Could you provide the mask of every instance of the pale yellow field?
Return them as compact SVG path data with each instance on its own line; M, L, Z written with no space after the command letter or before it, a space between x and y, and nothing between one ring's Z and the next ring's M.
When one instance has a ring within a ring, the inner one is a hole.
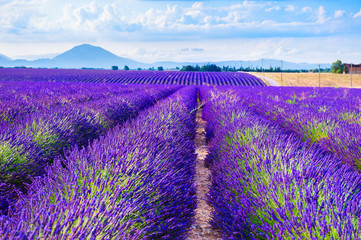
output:
M281 73L258 73L250 73L255 74L262 78L264 76L272 79L279 83L282 86L306 86L319 87L319 73L282 73L282 81L281 78ZM324 73L320 73L320 87L351 87L351 76L348 74L340 74ZM361 74L352 74L352 88L361 88Z

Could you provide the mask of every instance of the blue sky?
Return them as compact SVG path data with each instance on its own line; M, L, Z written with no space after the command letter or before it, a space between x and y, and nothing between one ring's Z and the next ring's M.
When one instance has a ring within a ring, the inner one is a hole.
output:
M254 60L264 58L272 58L298 62L329 63L339 59L345 62L361 63L361 1L330 0L318 1L303 0L291 1L172 1L108 0L102 1L58 0L0 0L0 53L14 58L34 59L40 57L51 57L79 44L88 43L100 46L118 55L145 62L168 61Z

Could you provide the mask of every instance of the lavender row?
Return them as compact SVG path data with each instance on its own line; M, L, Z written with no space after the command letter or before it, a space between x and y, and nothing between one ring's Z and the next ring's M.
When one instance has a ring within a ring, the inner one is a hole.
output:
M164 87L113 97L91 102L91 101L70 106L56 106L50 109L46 108L41 111L37 111L27 115L14 125L7 126L5 123L1 129L3 141L11 140L13 135L16 140L16 136L28 136L42 148L47 159L53 158L63 152L69 146L75 145L82 146L88 143L88 141L97 138L103 133L115 125L120 124L131 118L133 118L143 109L153 105L160 99L164 98L178 89L180 87Z
M287 133L277 125L253 112L250 108L241 104L240 97L228 91L228 95L213 93L213 99L206 104L205 118L213 124L211 128L214 132L214 136L210 143L211 147L210 155L207 160L212 172L212 186L208 200L214 209L212 226L219 229L227 239L360 239L361 209L361 179L359 173L350 166L342 164L341 160L323 151L316 145L312 145L308 142L302 142L299 137ZM212 96L203 92L203 96ZM204 92L210 89L200 89Z
M140 92L129 95L124 95L114 98L70 106L61 106L30 114L15 125L3 125L0 129L0 154L1 158L0 167L0 181L1 185L0 190L0 211L7 212L8 204L17 198L14 190L26 191L24 183L30 182L30 177L38 176L43 174L45 165L52 162L56 157L62 155L71 147L76 146L80 148L87 145L90 142L98 138L112 127L123 123L127 120L133 118L142 110L155 104L158 100L166 97L177 90L179 87L165 87L161 88Z
M273 87L266 90L261 88L247 89L241 88L238 93L245 103L252 107L256 111L264 115L268 118L281 125L287 130L295 133L304 140L309 140L318 144L324 149L332 152L344 160L344 162L361 170L361 92L359 89L309 88L281 88Z
M139 112L141 110L153 105L181 88L181 86L162 86L154 87L154 86L141 91L134 92L117 96L99 100L92 102L85 102L76 106L72 106L72 108L84 110L89 111L95 115L100 121L104 128L107 130L117 125L122 123L131 118L134 118Z
M172 71L123 71L101 70L87 70L65 69L9 69L0 69L0 81L35 81L79 82L100 83L110 83L133 84L170 84L193 85L221 85L244 86L266 86L262 80L252 75L246 73L234 72L194 72Z
M9 216L0 218L0 239L28 238L55 239L163 239L183 239L186 231L191 225L196 203L194 182L195 168L194 140L195 117L196 87L188 87L180 90L151 108L142 112L133 122L127 122L123 128L117 127L87 148L82 150L74 149L63 159L58 159L53 166L48 168L46 177L34 180L28 195L21 198Z
M99 101L132 92L155 88L154 86L145 86L133 85L129 86L110 84L87 84L81 83L77 84L67 83L26 82L7 82L1 83L0 96L0 121L12 122L12 123L31 113L39 111L61 106L69 106L97 101Z

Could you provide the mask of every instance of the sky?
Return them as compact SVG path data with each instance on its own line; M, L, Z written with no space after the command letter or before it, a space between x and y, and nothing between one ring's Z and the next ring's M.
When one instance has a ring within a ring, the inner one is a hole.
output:
M197 61L254 60L270 58L296 62L323 63L331 63L339 59L344 62L361 63L361 0L333 0L313 1L309 0L253 1L190 1L112 0L96 1L74 0L0 0L0 53L14 59L19 58L31 60L39 58L51 58L77 45L85 43L96 45L110 51L119 56L150 63L160 61Z

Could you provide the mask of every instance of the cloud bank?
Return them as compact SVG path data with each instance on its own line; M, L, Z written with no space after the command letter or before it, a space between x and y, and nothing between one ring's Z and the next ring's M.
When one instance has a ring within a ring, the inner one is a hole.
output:
M98 1L64 0L60 1L42 0L0 0L0 52L9 56L44 55L62 51L81 43L93 43L106 47L103 43L112 43L112 47L119 54L147 58L151 61L165 60L174 56L184 59L201 58L214 60L228 58L239 59L245 56L249 58L262 57L300 57L303 53L305 58L312 56L320 60L330 56L330 51L336 55L356 53L356 46L360 46L361 30L361 2L353 0L347 5L334 1L179 1L102 0ZM348 45L344 46L332 39L345 39ZM316 56L311 50L325 49ZM292 42L296 46L285 45L285 42ZM234 47L246 48L239 52ZM164 50L166 42L170 47ZM284 43L280 45L274 44L280 41ZM20 54L17 45L22 47ZM210 51L216 47L219 51ZM355 59L360 55L354 55Z
M123 6L134 5L134 1L125 0L121 1L106 1L105 5L95 1L80 4L66 3L57 8L57 14L54 14L54 7L51 0L33 0L29 1L15 0L6 2L1 5L0 12L1 35L0 40L11 39L17 39L21 36L20 40L35 39L40 36L48 40L55 40L61 38L74 38L114 40L122 39L135 40L139 39L158 40L168 40L212 38L230 38L239 37L246 38L269 37L319 36L331 34L335 35L352 28L337 20L345 15L346 11L342 10L329 11L322 5L315 8L305 6L301 8L290 4L281 7L271 2L252 2L246 1L239 3L230 2L221 6L214 6L207 2L195 2L191 4L171 3L146 8L136 9L128 9ZM355 14L349 19L358 19L361 15L361 11ZM278 17L282 11L282 17Z

